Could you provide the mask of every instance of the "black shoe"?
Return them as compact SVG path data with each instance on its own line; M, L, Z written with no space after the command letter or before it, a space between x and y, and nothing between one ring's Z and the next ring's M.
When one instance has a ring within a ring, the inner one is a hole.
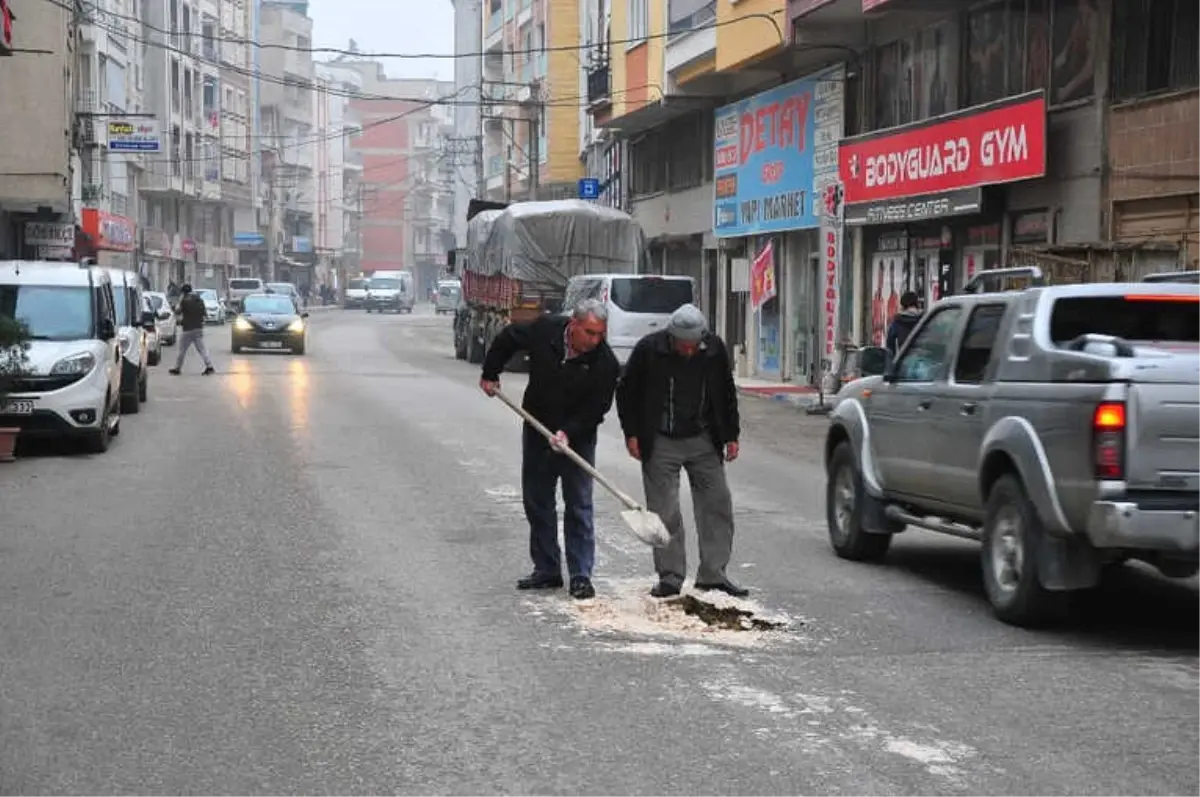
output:
M562 588L564 585L563 579L559 576L553 576L534 573L527 577L518 580L517 585L517 590L545 590Z
M169 370L168 368L168 373L172 375L180 375L181 373L180 369L178 368L170 368Z
M651 596L657 598L665 598L677 596L681 593L681 587L671 582L663 581L660 580L650 591Z
M207 366L201 375L210 375L215 373L215 368L211 366Z
M571 577L569 594L577 600L584 600L594 598L596 594L594 586L589 578L582 576Z
M695 589L701 591L721 591L733 597L746 597L750 594L750 590L736 585L726 579L725 581L713 584L704 584L698 583L694 585Z

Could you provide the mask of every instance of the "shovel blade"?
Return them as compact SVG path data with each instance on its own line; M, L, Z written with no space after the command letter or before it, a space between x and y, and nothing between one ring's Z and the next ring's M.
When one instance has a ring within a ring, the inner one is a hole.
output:
M620 513L623 520L629 529L638 539L651 546L657 548L665 547L670 542L670 534L658 514L645 509L627 509Z

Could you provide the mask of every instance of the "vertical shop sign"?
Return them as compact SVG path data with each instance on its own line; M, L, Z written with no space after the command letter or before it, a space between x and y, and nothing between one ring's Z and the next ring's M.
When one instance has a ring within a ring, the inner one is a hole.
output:
M760 253L755 257L751 269L751 296L752 308L757 311L768 301L777 295L775 275L773 242L769 240Z
M825 187L822 205L822 223L820 228L821 262L823 286L823 325L824 357L831 367L838 340L842 245L841 202L841 187L836 183L830 183Z

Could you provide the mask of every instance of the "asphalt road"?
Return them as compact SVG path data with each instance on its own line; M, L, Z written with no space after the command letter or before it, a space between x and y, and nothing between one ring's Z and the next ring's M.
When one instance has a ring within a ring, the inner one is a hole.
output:
M641 596L654 580L647 550L621 530L612 500L599 496L598 599L579 605L561 593L531 597L512 588L529 567L518 491L518 420L476 390L477 370L450 356L449 321L423 311L409 318L327 310L314 313L308 356L229 355L224 329L211 332L219 373L203 378L194 358L181 378L154 369L149 401L103 457L36 451L0 469L0 793L473 793L1196 794L1198 783L1197 588L1127 566L1080 602L1073 626L1033 634L995 622L983 600L975 547L920 531L899 537L887 565L865 566L836 560L824 540L820 424L786 405L746 398L743 458L730 467L739 522L733 576L751 587L763 613L791 621L776 632L719 631ZM604 431L599 464L633 491L638 487L636 464L624 456L614 418ZM504 380L518 394L521 377Z

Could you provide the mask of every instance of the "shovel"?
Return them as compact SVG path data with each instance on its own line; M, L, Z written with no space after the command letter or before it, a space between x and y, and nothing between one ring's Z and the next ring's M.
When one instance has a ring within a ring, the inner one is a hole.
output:
M627 508L619 514L631 533L644 543L656 548L666 546L670 540L670 535L658 514L648 510L629 495L620 490L571 448L558 449L606 489ZM554 433L500 390L496 390L495 396L520 416L549 441L553 439Z

